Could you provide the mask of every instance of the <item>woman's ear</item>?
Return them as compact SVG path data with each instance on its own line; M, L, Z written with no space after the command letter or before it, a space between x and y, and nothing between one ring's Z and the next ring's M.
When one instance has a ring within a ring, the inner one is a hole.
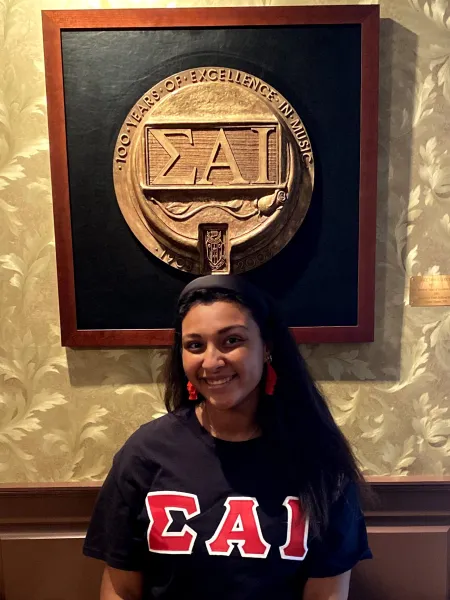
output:
M263 344L264 358L264 362L268 362L271 358L271 350L270 345L265 342Z

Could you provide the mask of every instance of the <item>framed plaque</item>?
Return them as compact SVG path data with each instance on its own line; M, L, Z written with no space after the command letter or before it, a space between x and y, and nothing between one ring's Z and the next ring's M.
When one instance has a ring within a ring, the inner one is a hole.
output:
M276 298L298 342L365 342L373 340L377 147L379 6L43 11L43 26L62 345L73 346L163 346L172 343L171 327L177 296L188 281L202 273L240 273Z

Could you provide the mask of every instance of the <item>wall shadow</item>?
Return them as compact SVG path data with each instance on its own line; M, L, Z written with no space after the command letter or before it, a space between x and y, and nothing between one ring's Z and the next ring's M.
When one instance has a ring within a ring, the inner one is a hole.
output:
M399 232L407 227L406 215L410 191L412 160L412 145L416 75L417 35L391 19L382 19L380 30L380 70L377 217L375 316L375 338L373 343L363 344L324 344L308 346L305 351L314 376L323 381L336 381L327 365L327 358L342 360L344 370L339 381L359 381L369 379L360 376L364 370L347 366L348 356L358 354L352 360L362 361L373 375L369 380L394 382L400 380L402 331L404 306L403 301L406 282L406 275L403 264L408 245L401 246Z

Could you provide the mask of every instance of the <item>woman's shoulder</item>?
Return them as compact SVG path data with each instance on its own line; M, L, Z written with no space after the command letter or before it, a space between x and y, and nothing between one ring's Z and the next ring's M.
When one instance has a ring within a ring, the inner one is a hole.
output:
M121 462L149 460L156 460L158 455L167 451L168 447L175 445L179 447L183 432L185 420L184 410L167 413L140 426L126 441L116 455L115 460L120 460Z
M125 499L128 505L131 506L142 501L141 495L150 488L151 484L161 465L161 461L167 450L165 445L172 435L171 431L176 427L176 417L169 413L142 425L131 435L114 455L111 468L104 485L110 494L112 489L118 489L121 497Z
M167 413L141 425L138 429L133 432L123 445L122 450L129 452L140 452L143 447L151 446L169 438L173 435L174 431L178 426L178 420L173 413Z

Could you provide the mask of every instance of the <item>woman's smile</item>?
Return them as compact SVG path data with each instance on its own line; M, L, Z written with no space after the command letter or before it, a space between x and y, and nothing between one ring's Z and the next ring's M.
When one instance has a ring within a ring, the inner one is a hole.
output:
M217 377L205 377L200 379L205 382L209 387L213 387L214 389L226 387L228 384L237 378L237 374L233 374L233 375Z

